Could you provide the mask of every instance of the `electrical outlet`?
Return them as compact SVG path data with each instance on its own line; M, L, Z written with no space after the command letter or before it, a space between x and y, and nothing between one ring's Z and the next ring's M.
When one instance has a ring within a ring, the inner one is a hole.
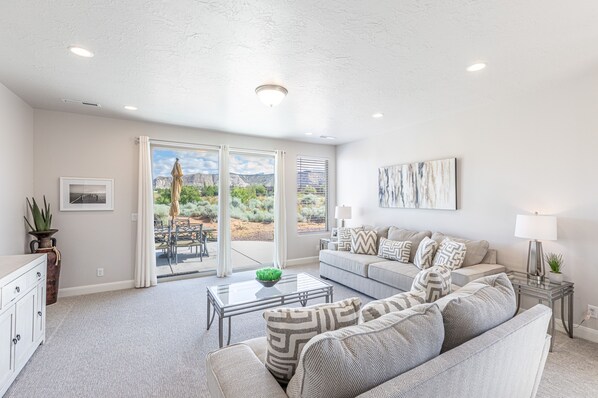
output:
M138 214L136 213L132 213L131 216L131 221L134 222L138 221Z
M596 318L598 319L598 306L588 305L588 313L591 319L592 318Z
M104 275L104 268L97 268L97 277L103 277Z

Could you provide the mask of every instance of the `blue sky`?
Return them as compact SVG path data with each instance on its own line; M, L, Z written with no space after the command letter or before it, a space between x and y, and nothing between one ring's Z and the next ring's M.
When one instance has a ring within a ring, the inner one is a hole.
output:
M183 150L164 148L153 148L152 155L153 177L162 176L170 176L171 171L176 158L178 157L183 171L183 175L187 175L199 173L210 174L214 174L218 173L218 151ZM231 172L238 174L274 174L274 156L268 156L258 155L236 154L232 153L230 156Z

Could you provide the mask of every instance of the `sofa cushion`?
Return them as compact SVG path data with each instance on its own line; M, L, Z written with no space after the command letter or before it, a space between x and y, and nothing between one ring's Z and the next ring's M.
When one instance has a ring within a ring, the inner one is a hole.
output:
M316 336L305 347L300 359L297 370L286 391L290 398L331 398L354 397L432 359L439 354L444 334L441 314L435 304L423 304L403 311L395 312L369 322Z
M410 256L409 262L413 262L415 257L415 253L420 243L424 237L431 237L432 233L429 231L412 231L404 229L400 229L395 227L390 227L388 233L388 239L399 241L411 241L413 250L411 251Z
M389 313L404 310L420 304L425 304L425 292L403 292L384 299L371 301L362 307L360 318L360 322L367 322L378 318Z
M371 263L368 268L368 276L369 278L404 291L409 291L415 277L420 270L416 266L411 263L403 263L392 261Z
M445 338L442 349L443 353L501 324L514 316L516 309L516 302L515 293L511 283L505 273L484 277L470 283L453 293L435 302L442 311L445 333Z
M444 266L452 270L458 269L462 266L466 252L466 247L464 243L457 242L453 241L448 238L445 238L440 245L434 257L433 264L435 266Z
M427 237L425 237L420 243L416 251L414 259L414 264L420 269L424 269L429 268L432 264L438 246L437 242Z
M373 231L359 231L351 230L351 248L350 252L356 254L360 254L377 255L377 234Z
M409 241L395 241L384 238L381 237L378 252L378 257L401 262L409 263L409 258L412 246L412 243Z
M445 238L449 238L452 240L460 243L464 243L466 247L466 252L464 261L462 266L466 267L477 264L482 263L484 258L488 252L489 248L489 242L485 240L472 240L451 236L445 235L439 232L435 232L432 236L432 239L436 241L440 245Z
M483 277L500 273L505 271L505 267L503 265L495 264L478 264L468 267L460 268L456 270L453 270L451 274L452 282L454 284L461 287L473 281Z
M263 316L266 321L267 349L265 364L268 369L277 380L282 383L288 383L295 372L299 357L306 343L312 338L324 332L338 329L348 326L357 325L361 301L356 297L329 304L321 304L304 308L282 308L265 310Z
M343 251L321 250L319 256L320 261L330 265L358 275L368 277L369 273L369 265L375 263L384 261L384 260L374 255L353 254L349 252Z
M434 266L418 272L414 280L411 289L412 292L421 292L425 293L425 300L429 303L433 302L445 296L451 292L451 270L442 266Z
M351 231L360 231L364 229L361 227L354 228L340 227L338 230L338 251L350 251L351 247Z

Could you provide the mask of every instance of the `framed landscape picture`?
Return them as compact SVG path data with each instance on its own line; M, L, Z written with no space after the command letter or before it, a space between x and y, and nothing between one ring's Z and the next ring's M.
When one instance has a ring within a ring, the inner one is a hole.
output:
M60 211L109 211L114 209L113 201L114 199L114 180L101 178L82 178L60 177Z
M379 168L379 207L385 207L424 209L457 210L457 171L456 158L435 160L389 166Z

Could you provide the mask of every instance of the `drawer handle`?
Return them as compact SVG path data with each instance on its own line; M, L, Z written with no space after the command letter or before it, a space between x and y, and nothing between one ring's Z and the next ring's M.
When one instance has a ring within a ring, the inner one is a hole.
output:
M17 285L15 289L16 293L20 293L20 287L18 286Z
M38 311L37 313L39 317L40 316L41 318L42 314L42 311Z
M19 341L15 338L12 339L13 344L15 344L15 346L18 342Z
M42 276L41 272L37 272L37 276L38 278Z

